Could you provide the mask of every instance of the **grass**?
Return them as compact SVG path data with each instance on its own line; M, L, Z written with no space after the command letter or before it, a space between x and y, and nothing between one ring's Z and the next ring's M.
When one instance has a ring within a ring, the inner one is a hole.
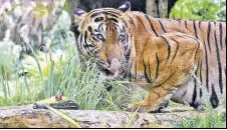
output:
M225 102L224 100L226 99L221 99L222 105L223 106L219 106L217 109L213 109L213 108L209 100L209 92L205 93L206 104L204 106L205 110L203 114L195 114L191 116L193 117L183 120L175 125L174 127L177 128L226 128L226 103L223 102ZM200 85L201 89L207 90L202 86L202 84L197 76L195 74L193 75L196 80ZM204 92L206 92L205 90ZM223 97L225 97L224 95Z
M5 47L0 47L0 56L5 57L0 62L1 71L0 76L0 106L20 105L34 103L37 101L54 96L58 93L60 93L69 98L74 100L79 103L81 110L121 110L127 107L132 102L134 102L141 98L143 94L132 92L131 88L126 85L127 83L123 81L116 81L108 82L107 84L114 86L111 92L108 91L100 76L99 72L96 67L96 65L92 60L80 60L84 58L79 56L76 46L76 41L73 34L70 30L70 22L64 22L66 21L70 21L68 14L63 11L56 19L56 23L51 30L43 33L43 39L49 38L51 42L49 50L47 53L40 52L36 50L28 43L25 44L31 49L32 53L31 55L23 54L15 60L15 55L18 55L19 51L15 54L8 50L12 47L16 44L12 42L9 47L7 44L11 42L10 38L5 40Z
M62 53L62 56L55 53L51 54L52 57L48 54L41 53L37 54L37 58L35 59L31 56L26 55L20 64L20 65L23 70L23 72L27 72L26 76L22 76L14 75L16 78L1 80L2 89L3 89L4 96L0 98L0 106L13 105L33 103L40 100L54 96L58 93L61 93L68 97L77 101L80 105L81 109L92 110L120 110L125 107L131 102L130 93L130 88L128 88L118 81L108 83L114 86L113 91L108 92L101 79L100 78L98 70L96 69L96 65L90 61L85 61L87 62L80 64L77 59L79 57L75 54L76 50L69 48L77 48L73 45L69 45L66 53ZM37 66L38 62L40 65L40 72ZM9 86L8 82L12 82L14 84ZM81 69L85 67L85 70Z
M200 115L196 114L194 115L190 118L184 120L180 122L173 127L177 128L226 128L226 112L221 112L217 110L213 110L213 108L209 107L206 110L204 115ZM224 109L226 110L226 108L221 108Z

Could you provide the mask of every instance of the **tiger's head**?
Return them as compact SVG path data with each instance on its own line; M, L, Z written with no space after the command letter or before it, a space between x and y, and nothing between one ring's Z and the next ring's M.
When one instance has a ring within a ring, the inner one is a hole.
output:
M88 13L84 11L79 9L74 11L74 23L78 25L77 29L78 33L77 37L79 42L77 42L79 51L85 56L89 56L95 58L100 69L107 77L116 78L122 78L126 75L127 71L127 67L130 56L132 46L131 35L129 34L133 33L130 31L129 24L124 16L129 12L131 8L131 4L128 2L121 6L117 9L109 8L102 8L93 10Z

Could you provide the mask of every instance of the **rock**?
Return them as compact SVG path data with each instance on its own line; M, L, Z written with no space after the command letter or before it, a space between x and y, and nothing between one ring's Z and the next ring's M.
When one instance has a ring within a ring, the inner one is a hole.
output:
M79 123L81 127L86 128L122 128L126 127L135 128L142 128L153 127L157 128L164 127L172 127L176 123L183 119L188 118L193 115L191 114L195 112L191 109L183 108L174 108L163 111L163 113L138 113L120 112L106 111L84 110L60 110L66 114L78 123ZM47 128L45 127L54 128L74 128L68 122L60 117L49 110L45 109L33 109L32 104L27 106L11 107L4 107L0 108L0 128Z

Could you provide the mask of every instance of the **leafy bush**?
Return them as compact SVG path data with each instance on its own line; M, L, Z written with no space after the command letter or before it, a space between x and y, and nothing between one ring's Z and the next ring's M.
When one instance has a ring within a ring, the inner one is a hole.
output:
M226 0L179 0L172 9L170 14L170 18L175 18L175 19L179 18L182 19L201 20L222 21L226 21Z

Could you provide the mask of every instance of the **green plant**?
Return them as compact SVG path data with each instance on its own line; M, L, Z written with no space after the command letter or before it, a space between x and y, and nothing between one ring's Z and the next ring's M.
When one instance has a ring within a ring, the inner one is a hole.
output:
M223 113L217 110L213 110L213 108L212 107L208 107L205 113L200 115L196 114L194 115L190 118L184 120L175 125L176 128L226 128L226 115ZM221 108L224 109L226 110L226 108Z
M226 1L224 0L179 0L172 9L170 14L170 18L174 18L176 19L178 18L183 19L199 20L203 20L222 21L226 21Z

